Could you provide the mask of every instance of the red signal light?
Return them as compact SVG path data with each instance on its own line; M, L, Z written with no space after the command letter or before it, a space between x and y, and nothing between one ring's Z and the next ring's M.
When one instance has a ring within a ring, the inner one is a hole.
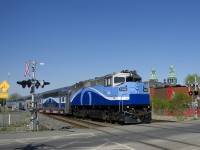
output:
M192 96L194 94L192 93L194 92L190 91L188 92L189 96Z
M194 95L198 95L199 92L198 91L194 91Z

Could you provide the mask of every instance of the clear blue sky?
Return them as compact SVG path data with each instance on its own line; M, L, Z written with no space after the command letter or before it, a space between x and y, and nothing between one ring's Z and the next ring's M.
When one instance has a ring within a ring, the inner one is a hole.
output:
M148 80L152 67L156 68L159 81L163 81L167 77L170 65L174 64L178 80L178 83L182 84L185 77L189 74L200 73L199 67L200 53L200 0L98 0L4 0L0 0L0 54L1 58L0 71L0 83L4 80L9 80L10 87L9 94L17 92L23 96L29 94L30 89L26 88L24 89L15 82L30 78L32 77L24 77L25 68L24 63L28 60L40 62L45 62L44 66L37 65L36 72L36 79L48 81L52 84L44 88L40 88L35 92L41 92L74 84L74 83L125 69L132 70L136 70L140 74L144 82ZM7 75L10 71L10 76Z

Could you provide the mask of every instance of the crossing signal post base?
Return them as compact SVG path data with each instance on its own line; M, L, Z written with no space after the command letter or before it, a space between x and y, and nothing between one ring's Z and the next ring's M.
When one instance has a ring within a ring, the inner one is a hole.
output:
M199 109L195 108L194 117L194 119L198 119L198 110Z

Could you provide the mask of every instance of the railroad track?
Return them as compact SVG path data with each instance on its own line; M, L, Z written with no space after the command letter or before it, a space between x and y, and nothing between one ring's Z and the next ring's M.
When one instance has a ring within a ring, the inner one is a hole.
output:
M98 122L93 121L89 120L74 118L72 118L64 116L52 114L50 114L50 117L56 120L57 120L70 124L72 127L77 128L92 128L107 127L114 126L114 125L106 123ZM46 115L49 117L49 115L45 114Z
M43 114L56 120L63 121L61 122L67 123L71 125L76 128L92 128L105 127L109 127L122 126L117 123L114 124L105 122L95 121L86 119L82 119L70 117L65 116L61 115L51 114ZM154 122L168 122L170 121L156 120L151 121ZM135 124L133 125L137 125L139 124ZM140 123L139 125L141 125Z

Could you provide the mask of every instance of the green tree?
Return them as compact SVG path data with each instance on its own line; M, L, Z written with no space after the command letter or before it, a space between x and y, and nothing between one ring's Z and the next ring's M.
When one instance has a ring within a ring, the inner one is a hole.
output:
M22 97L19 93L14 93L10 95L8 101L12 101L18 99Z
M165 110L166 109L168 105L167 104L167 100L166 99L154 98L151 100L152 109L153 113L160 115L163 115Z
M2 107L5 102L4 100L6 99L0 98L0 103Z
M186 85L189 83L187 82L192 83L195 81L195 75L196 77L196 81L199 82L200 82L200 76L196 73L194 74L188 74L184 80L184 84Z
M153 108L158 109L166 109L167 107L167 100L164 99L154 98L152 101Z
M168 101L168 108L169 112L176 116L177 118L181 120L185 118L184 115L184 113L185 109L189 108L188 103L192 102L192 98L186 94L184 93L177 93L172 99Z

